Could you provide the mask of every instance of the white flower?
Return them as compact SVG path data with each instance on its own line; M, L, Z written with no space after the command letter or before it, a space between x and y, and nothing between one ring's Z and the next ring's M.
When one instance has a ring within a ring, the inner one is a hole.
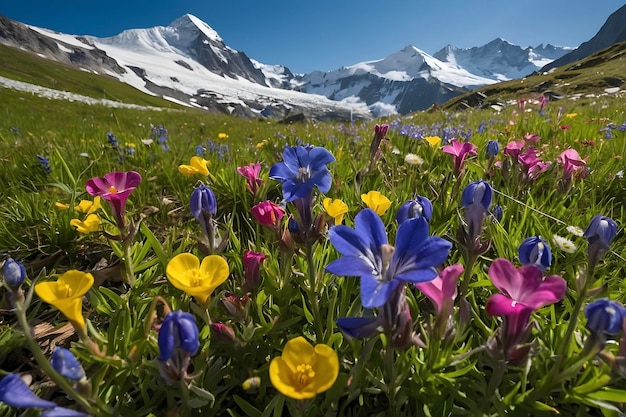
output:
M400 155L401 152L400 151L397 147L394 147L392 150L392 154L396 155Z
M146 145L149 146L153 143L153 139L142 139L141 142Z
M406 155L404 159L406 163L413 165L419 165L423 164L424 160L419 156L415 154L411 153L410 153Z
M570 240L555 234L554 233L553 238L553 239L556 245L557 246L563 251L567 253L574 253L578 249L576 245L571 241Z
M584 233L583 229L577 226L567 226L566 230L570 233L574 235L579 237L583 237Z

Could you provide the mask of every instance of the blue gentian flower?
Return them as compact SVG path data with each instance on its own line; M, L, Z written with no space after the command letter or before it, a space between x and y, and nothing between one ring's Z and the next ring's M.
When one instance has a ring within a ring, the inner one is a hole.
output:
M207 185L201 185L194 188L190 198L190 210L193 215L199 222L203 212L210 214L212 216L217 213L217 203L216 198L212 190Z
M41 417L89 417L89 414L71 409L66 408L62 407L54 407L56 408L49 409L45 411L41 414Z
M50 166L50 159L47 157L41 155L37 155L38 162L39 162L43 170L46 174L50 174L52 172L52 168Z
M383 331L384 329L384 320L380 317L345 317L337 319L337 324L341 331L349 337L358 339L371 337Z
M412 218L423 217L428 221L432 219L433 208L432 204L429 199L421 196L417 196L414 200L410 200L403 204L397 212L396 217L398 224L401 224L405 221Z
M56 347L51 358L51 365L57 372L66 378L73 381L78 381L85 378L85 373L83 368L71 351L65 348L60 347Z
M479 180L468 184L463 191L462 196L462 203L463 207L467 208L474 203L480 203L487 212L490 205L492 204L493 192L491 185L487 182L483 180Z
M626 308L619 302L610 300L607 298L602 298L586 305L584 311L587 321L587 328L593 332L599 334L603 333L613 335L617 334L622 328L624 318L626 318Z
M494 157L498 154L500 149L500 145L498 141L496 140L489 140L486 146L486 153L488 157Z
M590 245L598 241L604 246L608 248L610 244L617 232L617 224L611 218L597 214L591 221L584 233L584 236L588 241Z
M5 261L3 268L3 274L5 283L9 288L14 289L22 285L26 277L26 272L23 264L14 260L10 258Z
M546 271L550 267L551 261L551 251L548 243L540 236L534 236L525 239L520 245L518 249L518 254L522 265L533 265L537 267L542 271Z
M282 182L282 186L283 198L285 202L290 202L296 199L310 196L314 187L317 186L320 191L324 193L330 189L332 179L329 171L327 165L335 160L334 156L327 150L322 147L315 147L308 149L303 146L296 146L294 147L285 147L283 154L283 161L273 165L270 170L269 177Z
M35 395L22 380L19 375L11 373L0 380L0 401L12 407L21 408L52 408L57 407L55 403L40 398Z
M385 228L381 219L374 211L368 208L363 210L354 218L354 229L344 225L332 226L329 231L330 241L342 256L325 267L328 272L341 276L360 276L360 290L362 305L367 308L380 307L386 303L392 293L404 282L416 283L430 281L437 276L436 267L446 259L451 248L451 243L441 238L429 236L428 222L423 218L415 218L403 222L398 229L395 248L388 244Z
M187 353L192 356L196 353L199 347L199 334L197 325L194 316L189 313L178 310L173 312L168 313L165 317L158 334L158 344L160 352L159 361L166 361L174 356L175 350L179 349Z
M496 205L491 209L491 213L494 218L499 222L502 220L503 214L503 209L500 205Z

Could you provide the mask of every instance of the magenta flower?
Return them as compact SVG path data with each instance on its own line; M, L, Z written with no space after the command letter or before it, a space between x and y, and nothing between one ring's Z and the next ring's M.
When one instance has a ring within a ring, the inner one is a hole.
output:
M128 172L114 172L106 174L104 177L97 177L89 179L86 184L86 189L89 194L93 196L99 196L109 202L118 226L123 230L125 227L124 212L127 199L134 189L141 183L142 179L141 175L133 170Z
M567 180L571 179L576 172L578 176L584 178L586 175L586 161L582 159L576 150L570 148L562 152L559 157L559 161L564 169L563 178Z
M265 226L277 228L280 224L281 220L285 214L285 210L278 205L268 200L260 203L252 207L252 214L255 219L261 224Z
M510 156L516 163L518 160L518 155L519 157L521 151L525 145L525 141L510 141L505 147L503 151L503 155Z
M263 179L259 178L259 174L262 166L258 163L251 163L247 166L237 167L237 172L241 175L247 179L247 187L250 192L255 195L260 186L263 184Z
M501 258L494 260L489 270L489 275L492 282L501 293L492 295L487 302L486 309L487 313L493 316L503 316L503 330L500 335L506 358L509 359L516 346L524 342L528 332L528 321L532 312L546 305L555 303L563 298L566 290L566 281L559 276L553 275L543 278L541 270L532 265L524 266L517 268L508 260Z
M541 140L541 137L535 134L528 134L524 135L524 141L529 144L535 144Z
M464 270L463 264L454 264L443 269L436 278L430 281L416 284L414 285L431 300L436 307L438 314L449 316L452 312L454 303L457 293L457 284L460 277Z
M450 145L446 145L442 147L443 152L450 154L454 156L454 172L457 176L461 171L464 160L467 155L477 155L477 147L473 144L469 142L460 142L456 139L451 139Z
M245 273L245 277L244 288L252 290L258 288L260 281L260 267L262 263L266 258L265 254L259 252L249 251L245 251L243 257L243 264Z

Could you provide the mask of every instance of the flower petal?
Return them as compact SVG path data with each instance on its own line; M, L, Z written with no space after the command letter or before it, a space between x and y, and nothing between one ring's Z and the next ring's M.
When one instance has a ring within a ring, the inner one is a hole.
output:
M312 398L317 394L314 392L308 392L296 391L295 375L285 361L280 357L276 357L271 361L269 371L270 380L272 384L279 392L288 397L299 400Z
M378 329L382 324L379 317L345 317L337 319L337 324L343 333L352 338L368 338L380 333Z
M363 307L368 308L380 307L385 304L393 292L401 283L401 281L396 279L386 282L379 281L374 275L361 275L360 288L361 300Z
M564 297L566 289L566 283L564 279L559 276L553 275L545 278L538 286L532 293L527 294L522 301L534 310L544 306L555 303Z
M493 294L489 299L486 306L486 310L489 315L496 316L511 316L530 315L533 309L523 303L517 302L506 296L498 293L499 294Z
M344 256L330 263L325 268L327 272L340 276L361 276L367 274L374 274L377 272L375 268L369 260L366 260L360 257L350 256Z
M320 393L329 389L335 382L337 378L339 370L339 363L337 354L330 346L323 344L318 344L314 347L315 357L315 361L313 365L315 375L308 385L306 390L310 390L316 393Z
M294 374L298 365L305 364L313 364L315 360L315 352L313 347L304 337L300 336L290 340L285 344L282 355L282 358Z
M492 262L488 272L489 277L498 290L513 299L519 300L525 288L525 283L523 277L511 262L503 258L498 258ZM529 276L533 277L530 273Z
M57 407L55 403L41 399L34 394L17 374L10 373L0 380L0 401L12 407L21 408L50 408Z
M327 164L335 161L335 158L328 150L323 147L315 147L308 152L310 160L309 165L310 171L317 171L323 168L325 169Z

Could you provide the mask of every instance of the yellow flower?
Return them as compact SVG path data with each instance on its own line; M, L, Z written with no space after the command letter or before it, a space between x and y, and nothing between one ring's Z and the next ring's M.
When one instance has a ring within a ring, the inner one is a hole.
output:
M382 215L391 205L391 202L388 198L377 191L371 191L366 194L362 194L361 197L364 203L371 209L375 211L378 215Z
M256 144L256 148L261 148L268 144L268 140L266 139L265 139L260 142Z
M441 139L439 136L427 136L423 138L433 147L435 147L439 146L442 140Z
M100 230L101 221L98 215L94 214L90 214L83 222L79 219L74 219L70 220L70 225L76 227L78 232L87 234L92 232L96 232Z
M218 139L223 140L221 139L226 139L230 136L228 134L224 133L219 133L218 135Z
M90 273L86 273L76 270L71 270L59 276L56 282L44 282L36 284L34 289L41 300L52 305L62 312L73 325L84 331L86 327L84 318L82 314L82 298L92 286L94 282L94 278Z
M166 274L168 279L173 286L181 290L194 297L203 304L205 304L214 290L218 286L226 280L229 274L229 267L226 261L223 257L216 255L210 255L204 258L201 263L195 255L188 253L182 253L171 259L166 268Z
M79 204L74 207L76 211L87 214L94 214L97 210L101 208L101 196L95 196L93 202L89 200L81 200Z
M195 156L191 158L189 165L179 165L178 169L181 173L185 175L190 176L197 174L202 174L200 175L208 176L209 172L208 169L208 165L209 161L208 161L203 158L199 156Z
M59 202L55 202L55 207L60 210L64 211L69 209L71 205L63 203Z
M342 223L344 215L348 212L348 207L342 200L338 199L325 198L323 201L323 205L328 215L334 218L334 224L337 225Z
M567 118L573 118L577 116L579 114L575 113L568 113L564 115L566 119Z
M339 370L339 363L337 354L330 346L323 344L319 344L314 347L301 336L290 340L286 343L281 357L274 358L271 362L269 372L272 385L285 396L299 400L312 398L316 395L327 390L333 385L337 378Z

